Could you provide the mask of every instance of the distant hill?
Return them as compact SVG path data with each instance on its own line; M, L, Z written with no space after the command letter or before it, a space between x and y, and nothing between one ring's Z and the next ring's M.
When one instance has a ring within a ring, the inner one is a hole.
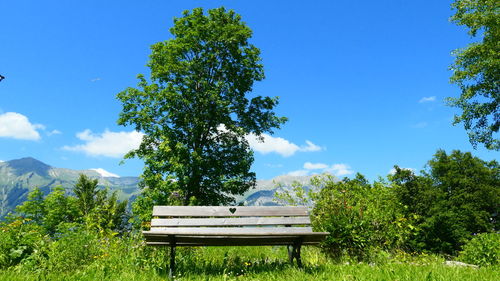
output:
M237 202L243 203L244 205L255 206L274 206L279 204L275 200L275 194L278 192L282 192L286 190L291 190L293 182L297 182L304 186L307 190L309 187L310 181L313 176L298 176L282 175L270 180L258 180L257 184L255 189L251 189L242 196L237 197Z
M84 174L90 177L99 179L99 186L102 188L108 187L111 191L117 190L120 199L127 199L137 194L138 190L137 186L138 182L138 177L106 177L102 175L106 171L100 170L74 170L62 168L56 168L30 157L26 158L18 159L4 162L0 162L0 218L11 211L19 204L26 200L28 194L34 187L38 187L46 194L50 192L50 189L56 186L61 186L69 191L72 189L80 174Z
M38 187L47 195L54 186L61 186L71 192L80 174L84 174L92 178L98 179L100 188L108 188L112 191L117 191L121 200L133 200L139 193L138 185L139 177L120 177L101 169L75 170L53 167L38 160L30 157L19 159L4 162L0 162L0 218L9 212L13 211L15 207L25 201L29 192L34 188ZM245 205L256 205L261 206L278 205L274 200L274 196L277 191L282 191L291 188L292 183L296 181L307 187L312 176L293 176L283 175L270 180L258 180L256 188L247 191L244 195L236 197L236 201Z

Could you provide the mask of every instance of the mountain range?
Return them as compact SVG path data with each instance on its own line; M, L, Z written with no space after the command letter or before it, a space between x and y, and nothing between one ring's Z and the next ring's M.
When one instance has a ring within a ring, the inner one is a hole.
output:
M138 181L138 177L121 177L111 174L106 174L106 171L98 169L79 170L75 170L53 167L38 160L30 157L10 161L0 162L0 217L2 217L26 200L28 194L34 187L38 187L47 195L54 186L61 186L67 190L71 191L80 174L84 174L92 178L97 178L100 188L108 187L111 191L118 191L118 195L121 200L128 199L139 193L137 185Z
M140 192L138 187L139 177L120 177L101 169L75 170L53 167L38 160L30 157L0 162L0 218L13 211L15 207L25 201L29 192L34 188L38 187L47 195L54 186L63 186L70 194L80 174L84 174L92 178L98 179L98 185L102 188L109 188L110 191L117 191L118 195L121 200L133 200ZM258 180L255 188L248 191L244 194L236 197L236 201L246 205L277 205L274 199L275 192L291 189L293 182L298 182L307 187L312 176L297 176L283 175L270 180Z

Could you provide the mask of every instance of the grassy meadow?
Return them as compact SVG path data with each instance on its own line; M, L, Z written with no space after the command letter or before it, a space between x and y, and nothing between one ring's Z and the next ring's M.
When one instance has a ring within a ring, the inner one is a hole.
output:
M411 256L403 253L395 254L380 252L373 255L370 262L359 263L345 258L334 262L314 246L304 247L302 255L304 268L300 269L287 263L286 247L211 247L179 248L177 254L177 271L174 280L286 280L290 281L309 280L468 280L497 280L500 275L500 267L458 267L446 266L442 257L431 255ZM71 258L48 270L32 271L27 268L34 268L29 263L5 270L0 272L0 280L168 280L168 250L161 248L154 248L143 246L135 246L143 249L128 249L114 245L98 256L94 256L92 262L84 265L72 264Z

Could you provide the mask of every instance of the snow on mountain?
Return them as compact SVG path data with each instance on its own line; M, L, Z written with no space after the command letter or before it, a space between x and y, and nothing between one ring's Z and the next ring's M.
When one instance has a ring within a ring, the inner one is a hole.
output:
M98 173L103 177L115 177L119 178L120 176L113 173L107 171L101 168L93 168L88 170L91 170L96 171Z

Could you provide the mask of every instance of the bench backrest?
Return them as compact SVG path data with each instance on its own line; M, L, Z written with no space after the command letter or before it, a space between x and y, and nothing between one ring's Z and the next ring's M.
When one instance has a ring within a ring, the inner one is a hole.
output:
M291 229L299 228L303 231L311 231L309 213L307 207L301 206L154 206L153 211L153 218L151 222L151 230L178 227L186 227L190 228L197 227L252 227L267 226L286 227L295 226Z

